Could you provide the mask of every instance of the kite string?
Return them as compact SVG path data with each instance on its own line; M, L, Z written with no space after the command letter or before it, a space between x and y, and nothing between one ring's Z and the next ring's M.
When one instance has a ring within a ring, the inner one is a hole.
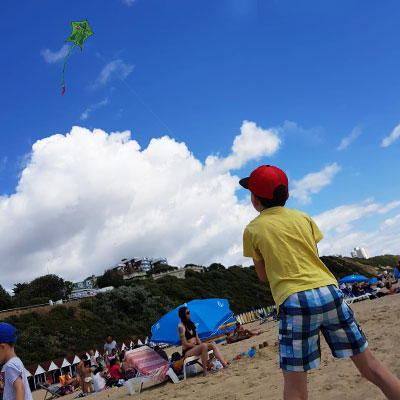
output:
M62 86L64 89L64 74L66 63L67 60L71 52L76 45L77 43L75 42L73 46L70 49L64 61L62 76Z
M119 80L134 94L143 106L147 108L150 113L158 120L171 135L173 138L178 139L176 135L168 126L152 109L141 97L126 81L119 76L118 75ZM99 57L105 62L107 62L107 61L102 55L99 51L98 53Z

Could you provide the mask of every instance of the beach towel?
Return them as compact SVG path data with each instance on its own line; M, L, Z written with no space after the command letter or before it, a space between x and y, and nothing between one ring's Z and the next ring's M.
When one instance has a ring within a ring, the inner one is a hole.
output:
M158 380L163 381L167 379L166 374L170 367L170 363L164 359L158 354L154 350L147 346L142 346L142 347L129 351L125 353L125 358L129 365L131 367L138 371L141 375L152 380Z

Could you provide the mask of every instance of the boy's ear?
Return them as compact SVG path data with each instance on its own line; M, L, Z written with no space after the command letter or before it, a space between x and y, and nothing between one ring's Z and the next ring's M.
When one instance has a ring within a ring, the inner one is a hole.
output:
M254 207L254 208L258 209L257 208L260 204L260 203L257 197L252 193L251 194L251 201Z

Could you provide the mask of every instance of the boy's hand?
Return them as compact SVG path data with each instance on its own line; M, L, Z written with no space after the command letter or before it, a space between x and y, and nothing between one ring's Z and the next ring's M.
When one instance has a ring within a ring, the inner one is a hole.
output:
M19 376L14 382L13 386L15 390L15 399L13 400L24 400L25 394L25 389L23 381L21 376Z
M263 282L268 282L268 278L266 272L264 260L255 260L253 257L253 261L256 272L260 281Z

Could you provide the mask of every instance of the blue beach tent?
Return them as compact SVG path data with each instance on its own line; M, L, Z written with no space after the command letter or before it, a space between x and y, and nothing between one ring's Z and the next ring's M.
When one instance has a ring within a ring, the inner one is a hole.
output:
M191 313L191 320L195 323L200 340L204 341L217 336L221 332L220 328L230 324L233 317L233 313L230 309L228 300L224 299L212 298L214 299L194 300L180 306L169 312L153 325L151 329L152 334L151 341L157 343L166 343L177 346L181 344L177 328L179 323L181 322L178 313L180 307L187 306Z
M370 279L362 275L354 275L354 274L345 277L339 280L339 284L344 283L354 283L368 281Z

